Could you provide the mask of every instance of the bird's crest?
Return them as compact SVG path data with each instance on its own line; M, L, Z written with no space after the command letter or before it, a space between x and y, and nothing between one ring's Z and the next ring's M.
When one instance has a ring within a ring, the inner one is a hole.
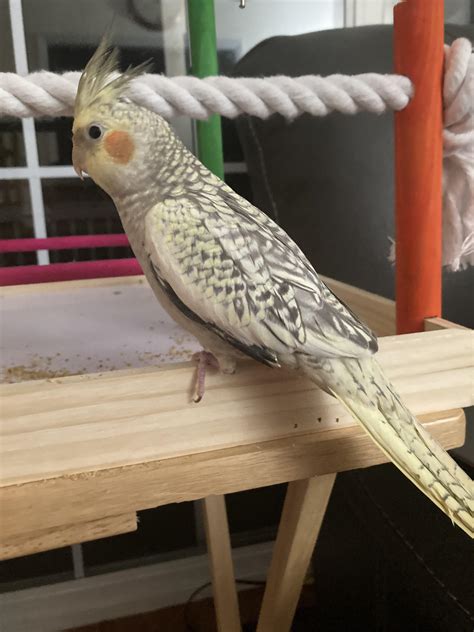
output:
M121 74L118 69L118 60L119 56L118 49L112 46L109 31L103 37L98 47L84 69L79 81L74 110L75 117L84 109L101 102L112 102L123 94L131 80L145 72L150 67L150 60L135 67L130 67Z

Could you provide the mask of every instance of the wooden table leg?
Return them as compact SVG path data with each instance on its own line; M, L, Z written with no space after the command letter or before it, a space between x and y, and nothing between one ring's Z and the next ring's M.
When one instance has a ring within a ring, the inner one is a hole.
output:
M289 632L311 557L325 513L336 475L335 473L289 483L268 577L258 624L257 632Z
M210 496L203 500L204 520L208 551L210 560L214 599L217 623L219 632L241 632L241 628L237 592L234 574L229 531L224 495Z

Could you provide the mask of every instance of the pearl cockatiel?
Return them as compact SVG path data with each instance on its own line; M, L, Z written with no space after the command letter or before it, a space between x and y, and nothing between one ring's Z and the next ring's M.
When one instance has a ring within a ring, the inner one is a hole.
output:
M206 169L183 145L163 118L126 98L129 81L143 71L143 67L130 69L120 76L116 71L117 54L104 39L88 64L79 82L73 130L73 163L79 175L84 171L113 198L134 252L158 300L175 320L197 337L204 349L215 357L223 371L232 371L237 357L247 356L277 369L283 367L301 371L325 391L338 398L398 468L470 536L474 537L474 509L473 482L429 435L402 402L375 359L377 339L323 283L301 250L279 226Z

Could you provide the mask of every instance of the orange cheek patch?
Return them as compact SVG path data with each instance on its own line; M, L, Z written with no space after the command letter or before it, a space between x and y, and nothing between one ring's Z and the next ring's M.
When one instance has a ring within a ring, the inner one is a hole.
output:
M104 139L104 146L106 151L115 162L126 165L133 156L134 150L134 144L129 134L124 131L114 131L107 133Z

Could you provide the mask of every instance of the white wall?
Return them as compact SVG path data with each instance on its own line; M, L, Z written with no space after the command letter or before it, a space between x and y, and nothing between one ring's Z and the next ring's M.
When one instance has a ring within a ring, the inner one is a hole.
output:
M135 24L124 15L122 0L23 0L23 10L30 68L36 70L45 65L45 53L47 44L55 44L66 43L96 45L106 29L114 19L114 40L119 44L136 45L152 45L162 41L162 35L145 29Z
M240 54L244 54L263 39L276 35L287 35L341 27L344 23L344 14L348 25L391 22L392 7L396 0L248 0L246 9L240 9L238 0L215 0L218 38L223 46L230 45L237 48ZM63 42L96 44L115 15L114 27L117 43L138 44L155 44L162 39L162 34L141 28L126 17L126 0L23 0L23 5L30 64L33 69L39 69L44 61L46 42L58 43ZM0 20L2 35L0 39L0 70L13 70L10 35L5 37L5 30L9 31L8 0L0 0ZM470 0L445 0L446 22L467 23L470 18ZM176 0L178 8L183 0ZM168 4L173 4L175 0L168 0Z
M239 42L241 56L262 40L275 35L291 35L321 30L343 27L343 0L248 0L246 9L239 9L238 1L226 0L215 0L217 33L220 42Z
M160 33L148 31L133 23L126 15L124 0L23 0L25 26L31 67L38 70L44 59L45 42L54 43L66 42L96 44L114 16L114 29L117 43L136 44L155 44L162 41ZM339 27L343 26L343 0L249 0L245 9L239 9L237 0L215 0L218 40L223 45L230 44L237 47L242 55L266 37L283 34L287 35Z

